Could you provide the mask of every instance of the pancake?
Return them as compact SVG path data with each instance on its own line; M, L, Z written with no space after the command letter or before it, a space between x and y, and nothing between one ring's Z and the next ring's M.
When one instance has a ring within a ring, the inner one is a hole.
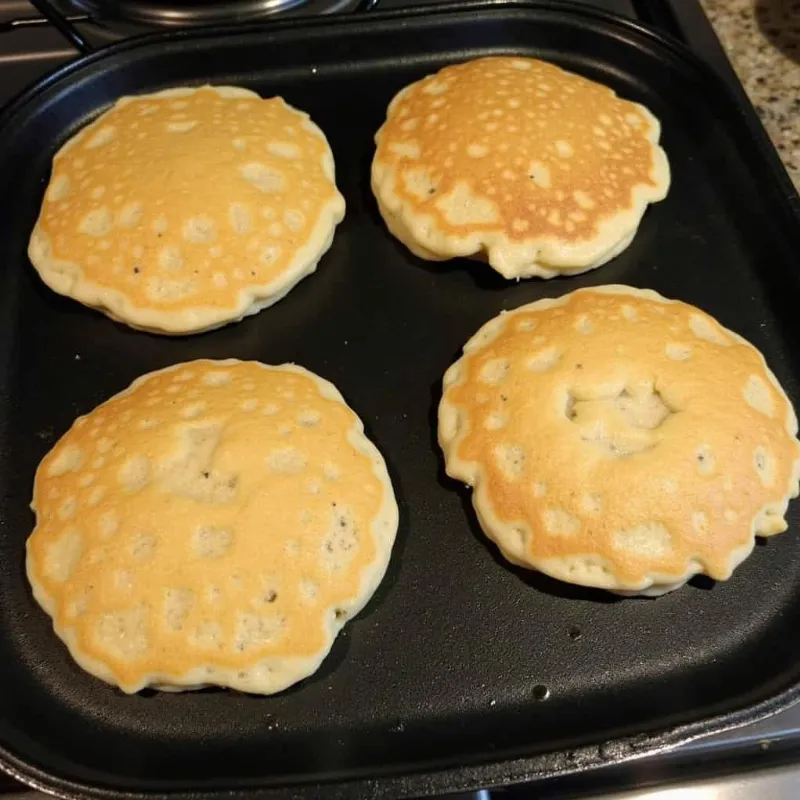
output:
M52 618L54 629L82 669L130 694L148 686L176 691L214 685L263 694L275 693L312 674L320 666L341 627L365 606L385 574L398 524L397 505L383 459L364 434L362 423L332 384L296 365L267 366L254 362L200 360L147 374L76 422L41 462L36 474L32 503L37 523L27 543L27 574L36 600Z
M132 327L163 334L197 333L239 320L280 300L304 277L311 273L331 244L335 228L344 216L345 203L335 184L334 161L324 134L306 115L277 97L266 100L241 87L176 88L148 95L120 98L113 107L70 139L54 157L51 177L29 245L29 258L44 282L53 289Z
M385 122L376 135L376 150L372 166L372 187L381 213L391 233L419 257L433 261L465 256L482 259L508 279L582 272L600 266L624 250L633 239L648 204L664 199L670 183L669 164L659 142L660 123L646 107L620 98L609 88L534 58L488 57L450 66L401 90L390 103Z
M797 497L800 460L797 419L789 399L755 347L699 309L648 290L606 285L532 303L490 320L465 344L463 356L446 371L437 432L449 475L473 487L473 504L482 528L509 561L570 583L626 593L656 595L676 588L698 573L723 581L752 551L755 536L771 536L787 529L785 518L789 498Z

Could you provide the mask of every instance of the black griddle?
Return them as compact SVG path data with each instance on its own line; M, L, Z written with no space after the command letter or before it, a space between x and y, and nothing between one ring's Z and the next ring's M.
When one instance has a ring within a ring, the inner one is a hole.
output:
M417 795L529 781L615 763L763 717L800 696L800 550L798 504L790 507L790 531L757 548L729 582L715 585L702 579L657 601L619 600L507 567L479 531L465 492L445 477L433 430L442 374L477 327L501 310L594 284L629 283L697 304L760 347L792 399L800 397L800 357L797 353L800 231L795 195L751 108L686 48L639 24L563 2L533 6L504 3L445 6L355 18L292 21L161 34L123 43L65 67L22 96L0 117L0 492L0 763L28 783L68 796L196 798L300 796ZM335 382L362 418L389 465L401 508L401 526L388 575L366 610L345 628L318 674L276 697L258 698L221 691L126 696L88 676L74 664L30 596L23 569L24 543L34 520L27 506L36 464L73 420L147 371L198 357L296 361ZM24 253L56 147L120 95L206 81L246 85L266 96L276 94L310 113L329 138L349 212L320 268L273 308L243 322L206 335L175 340L134 332L45 289ZM384 230L368 186L373 137L396 90L445 64L497 52L543 57L613 87L625 97L645 103L660 119L674 177L668 198L649 210L632 245L610 264L580 277L509 284L483 265L462 260L433 265L417 261Z

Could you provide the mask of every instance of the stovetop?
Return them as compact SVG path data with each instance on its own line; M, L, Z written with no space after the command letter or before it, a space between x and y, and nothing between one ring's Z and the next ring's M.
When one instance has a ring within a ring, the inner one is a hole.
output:
M800 756L800 704L760 723L692 742L665 753L536 786L537 800L599 797L638 800L743 800L760 796L768 800L796 800L800 795L800 768L786 767ZM375 8L386 9L431 3L438 0L204 0L105 0L53 0L53 6L71 25L86 48L96 49L131 36L161 29L224 21L243 21L301 15L368 13ZM78 56L77 50L37 8L43 4L37 0L0 0L0 106L41 76ZM737 92L742 88L697 0L584 0L587 4L653 25L679 38L710 63ZM0 775L0 795L35 800L37 794ZM490 793L502 797L532 797L531 789L520 788ZM667 783L672 787L653 791L653 787Z

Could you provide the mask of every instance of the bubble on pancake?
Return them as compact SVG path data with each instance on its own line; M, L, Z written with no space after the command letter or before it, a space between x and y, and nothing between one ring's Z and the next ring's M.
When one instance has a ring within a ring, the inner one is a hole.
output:
M326 571L338 571L344 569L350 564L358 549L361 536L358 525L349 509L338 503L331 513L329 526L321 547L321 561Z
M307 464L307 459L302 453L291 447L287 447L274 450L269 455L267 461L268 467L273 473L282 474L297 474L303 472Z
M179 247L172 246L164 248L160 251L158 256L159 266L164 270L168 272L180 271L184 264L184 259L182 251Z
M603 509L602 495L598 492L593 493L584 493L581 500L582 511L587 515L596 515L601 513Z
M299 414L297 420L301 426L310 428L319 425L322 420L322 416L319 412L312 409L303 409Z
M285 185L285 179L283 173L276 169L259 162L252 162L243 166L240 171L243 178L260 191L264 193L273 193L281 191Z
M104 613L100 616L93 634L93 643L98 653L120 661L136 659L144 655L150 647L150 642L147 633L147 623L148 611L142 607L137 607L129 610Z
M693 511L691 519L692 529L699 535L707 535L709 528L708 516L702 511Z
M292 142L278 141L268 142L267 149L269 153L280 158L292 160L300 157L301 151L299 147Z
M278 614L268 615L260 615L249 613L243 613L239 615L234 642L234 646L237 651L244 653L253 650L258 650L275 643L283 634L285 627L285 622Z
M712 475L716 470L717 463L715 454L712 448L706 444L702 444L697 450L695 455L698 466L698 471L703 475Z
M491 412L486 418L484 425L487 430L492 430L492 431L501 429L507 426L510 421L508 415L497 412Z
M46 550L44 565L44 571L47 576L57 583L62 583L68 580L73 573L84 552L83 535L76 528L68 528L55 538Z
M102 513L98 519L98 529L101 537L108 538L114 535L119 531L120 525L120 521L118 513L112 510L109 510Z
M70 193L72 186L69 176L65 174L60 174L53 179L47 191L47 197L50 202L56 203L65 199Z
M749 375L744 390L744 397L747 403L753 408L768 417L774 416L774 405L772 393L764 379L758 375Z
M113 223L113 216L106 206L90 210L79 224L79 231L93 237L100 238L106 237L111 232Z
M476 195L466 183L458 182L451 192L440 196L436 201L436 205L443 213L445 219L452 225L485 224L498 221L497 206L491 201Z
M766 487L770 487L774 486L776 478L776 465L775 460L770 451L763 446L759 446L754 449L753 462L760 481Z
M559 361L561 355L557 347L551 346L543 349L538 352L528 360L527 365L529 369L535 372L546 372L554 368Z
M219 387L228 385L232 379L231 374L229 370L211 370L204 375L202 381L206 385L212 387Z
M165 589L164 598L163 619L168 629L176 633L182 632L185 623L192 609L194 602L194 592L181 588L170 588Z
M272 266L281 256L281 248L275 244L269 245L262 249L259 261L263 266L268 267Z
M665 346L665 353L670 359L682 361L690 358L692 353L691 345L671 342Z
M548 534L555 536L571 536L580 532L582 526L580 520L563 509L556 507L546 509L543 513L543 521L544 527Z
M216 230L214 222L208 215L198 215L188 219L184 226L183 233L184 238L188 241L195 244L208 244L216 239Z
M112 126L103 126L90 136L86 142L85 147L88 149L94 149L105 146L115 139L116 135L116 129Z
M230 205L229 209L230 223L236 233L243 236L251 233L253 226L253 217L248 207L244 204L235 202Z
M657 521L648 521L630 529L618 531L614 533L611 540L614 547L641 557L646 557L658 559L668 555L672 548L672 538L668 529L661 523Z
M230 529L209 525L202 525L197 528L192 539L192 554L197 557L207 559L217 559L227 554L231 549L234 539L233 534Z
M505 359L495 359L486 363L482 368L480 374L480 380L485 383L492 385L497 385L503 382L506 378L511 365L509 361Z
M55 457L50 460L47 466L47 475L51 477L58 477L64 475L65 473L77 471L85 462L85 454L83 449L75 445L69 445L59 446L55 451Z
M502 473L512 480L518 480L524 475L525 469L526 454L525 450L521 445L515 444L504 444L497 447L495 451L495 456L498 465Z
M341 470L335 463L328 461L323 466L323 474L326 479L330 481L337 481L341 476Z
M424 170L411 170L404 173L403 178L407 190L421 199L425 199L436 194L437 189L437 185L435 181L428 171Z
M304 213L297 209L291 208L284 213L284 223L289 230L293 232L301 231L306 221Z
M529 163L528 172L529 177L540 189L550 189L552 186L551 173L548 166L538 161L533 161Z
M554 145L557 155L562 158L571 158L574 154L574 149L567 141L559 139L554 142Z
M418 159L420 155L420 149L418 144L414 142L398 142L390 144L391 151L395 154L410 159Z
M171 122L167 124L167 131L170 133L187 133L193 130L199 124L197 120L187 120L181 121Z
M728 345L730 341L719 329L718 325L705 315L699 314L691 314L689 321L689 327L693 334L699 339L715 344Z

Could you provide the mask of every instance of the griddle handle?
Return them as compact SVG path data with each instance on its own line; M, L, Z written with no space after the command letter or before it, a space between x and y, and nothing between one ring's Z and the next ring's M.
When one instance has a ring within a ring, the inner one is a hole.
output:
M56 9L51 4L48 0L30 0L31 4L59 31L80 54L85 55L92 53L94 49L72 23Z

